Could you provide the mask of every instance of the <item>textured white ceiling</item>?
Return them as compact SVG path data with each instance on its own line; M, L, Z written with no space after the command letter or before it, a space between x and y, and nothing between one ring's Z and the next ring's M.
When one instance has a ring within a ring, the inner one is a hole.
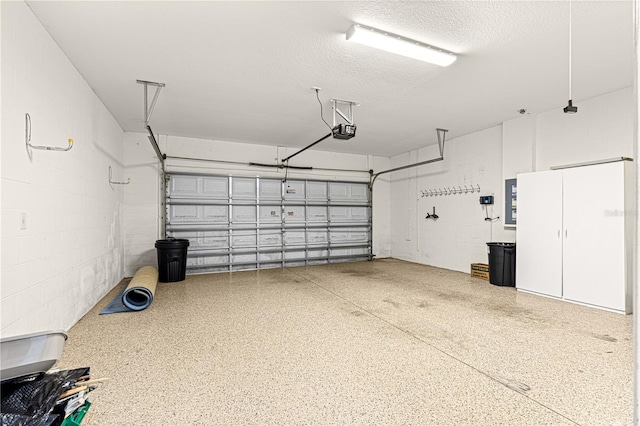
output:
M484 129L518 116L518 109L525 108L534 113L565 106L568 98L568 42L569 3L565 1L511 1L493 2L463 1L293 2L108 2L28 1L29 6L126 131L144 131L141 79L166 83L150 122L156 133L202 138L283 146L303 147L327 133L312 86L320 86L326 121L331 121L329 98L349 99L362 103L354 112L358 135L349 141L330 140L316 146L321 150L389 156L436 143L436 127L449 129L448 139ZM599 2L573 0L573 99L579 108L581 100L632 85L632 1ZM368 25L459 53L458 61L445 69L345 41L345 32L354 22Z

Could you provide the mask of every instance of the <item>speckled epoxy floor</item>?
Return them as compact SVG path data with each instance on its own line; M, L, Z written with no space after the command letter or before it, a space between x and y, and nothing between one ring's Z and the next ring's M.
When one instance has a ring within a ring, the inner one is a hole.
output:
M112 378L91 394L92 406L83 425L391 424L396 425L624 425L632 423L632 370L631 317L535 296L492 285L466 274L389 259L367 262L193 276L180 283L159 284L153 305L143 312L97 315L121 287L115 289L70 330L61 368L91 366L94 377Z

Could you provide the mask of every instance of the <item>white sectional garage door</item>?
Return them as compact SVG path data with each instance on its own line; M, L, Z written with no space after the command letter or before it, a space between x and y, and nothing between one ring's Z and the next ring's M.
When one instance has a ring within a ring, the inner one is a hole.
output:
M371 259L371 208L367 183L306 180L290 180L204 175L170 173L168 177L166 200L167 211L166 232L168 237L189 239L190 243L188 254L187 273L195 273L270 268L365 260Z

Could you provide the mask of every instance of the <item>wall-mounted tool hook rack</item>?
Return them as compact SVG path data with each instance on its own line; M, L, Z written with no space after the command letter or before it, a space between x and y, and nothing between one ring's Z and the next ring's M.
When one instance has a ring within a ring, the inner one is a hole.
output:
M128 185L132 179L128 178L129 179L125 182L117 181L113 181L112 178L112 168L113 167L109 166L109 178L108 180L110 184L115 185Z
M28 112L25 115L25 142L27 147L33 149L53 151L69 151L73 146L74 139L68 138L68 147L65 148L49 146L39 146L30 144L31 138L31 118Z
M481 189L479 184L469 186L465 185L464 188L462 186L454 187L446 187L431 189L420 190L423 198L424 197L441 196L461 194L474 193L480 193Z

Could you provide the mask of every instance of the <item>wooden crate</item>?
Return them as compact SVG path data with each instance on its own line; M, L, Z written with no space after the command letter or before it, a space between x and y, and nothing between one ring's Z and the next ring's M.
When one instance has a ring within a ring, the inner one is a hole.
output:
M489 266L488 264L478 263L472 263L471 266L471 271L470 276L478 278L489 281Z

